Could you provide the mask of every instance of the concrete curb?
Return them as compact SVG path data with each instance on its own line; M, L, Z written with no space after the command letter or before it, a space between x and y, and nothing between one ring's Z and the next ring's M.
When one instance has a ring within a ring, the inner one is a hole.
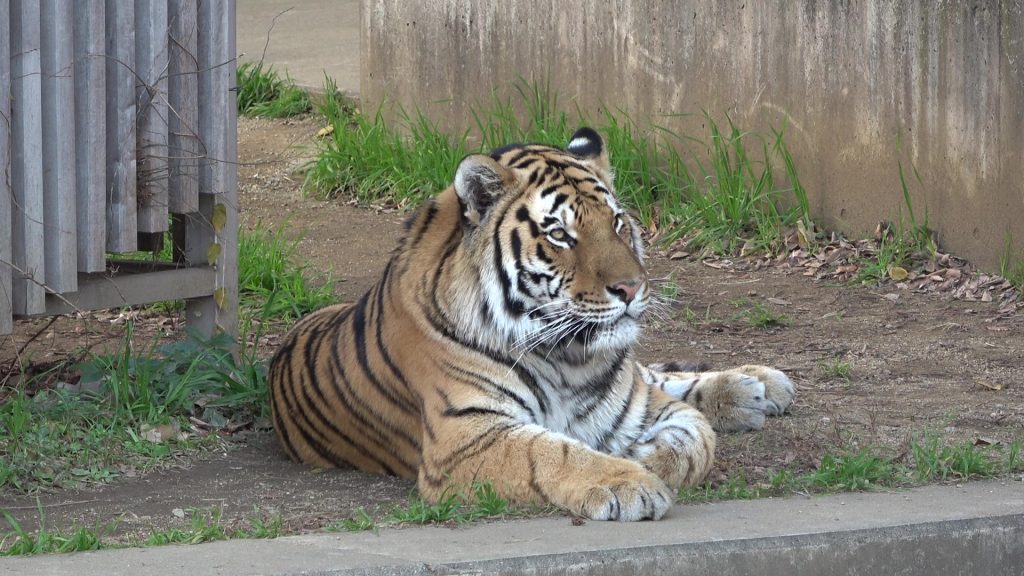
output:
M629 524L590 522L576 527L565 517L489 523L457 528L433 527L383 530L379 533L302 535L271 540L238 540L186 547L172 546L0 560L0 575L27 574L94 576L114 574L189 575L209 574L319 575L484 574L575 575L666 574L692 575L775 574L811 575L824 574L949 574L1020 575L1024 569L1024 483L1017 481L972 483L961 486L933 486L896 493L849 494L809 498L802 497L677 507L664 521Z

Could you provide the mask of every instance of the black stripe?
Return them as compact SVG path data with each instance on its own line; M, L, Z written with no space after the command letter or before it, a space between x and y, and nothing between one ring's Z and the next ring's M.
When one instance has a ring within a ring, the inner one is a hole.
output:
M501 285L504 303L506 311L510 316L517 317L525 313L525 307L523 303L512 295L512 279L507 276L503 266L503 255L501 247L500 234L500 225L495 227L493 237L494 261L495 271ZM506 205L497 221L500 224L505 218L510 207Z
M444 417L453 417L458 418L476 416L499 416L505 418L511 418L512 416L499 410L475 406L460 408L456 408L452 406L445 409L443 413Z
M600 445L602 449L607 447L608 443L618 432L626 416L630 411L634 396L637 388L637 383L633 382L625 402L612 425L608 428L600 441Z
M408 413L414 413L415 409L406 401L396 396L394 392L383 384L374 371L370 364L367 351L366 330L368 320L367 313L370 292L367 292L356 305L351 324L354 331L353 341L355 345L357 362L366 380L376 389L379 394L396 407ZM380 292L380 284L373 289L378 293Z
M555 212L562 204L568 200L569 196L563 193L559 193L555 198L549 212Z
M473 387L486 394L498 394L510 398L519 405L522 409L530 414L533 421L537 422L537 415L533 409L527 404L526 400L511 390L484 376L461 367L445 362L442 368L448 376L461 383Z
M418 441L379 417L374 409L366 404L364 399L352 389L340 355L341 343L336 339L333 344L327 346L330 353L329 357L335 373L338 377L330 380L332 387L339 402L345 406L359 425L357 429L365 436L367 441L375 444L378 451L385 453L396 453L393 445L395 438L404 440L417 452L421 449ZM399 461L415 473L415 463ZM388 436L377 425L383 424ZM342 334L338 330L335 334L336 338ZM367 415L375 420L369 419Z
M547 187L543 189L540 193L540 198L545 198L550 195L558 191L560 187L558 183ZM556 200L557 203L557 197Z

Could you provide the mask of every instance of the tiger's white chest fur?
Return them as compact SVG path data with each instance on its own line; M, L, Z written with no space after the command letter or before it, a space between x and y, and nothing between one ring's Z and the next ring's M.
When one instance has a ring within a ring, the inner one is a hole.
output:
M621 453L641 436L647 389L633 384L633 360L628 351L593 351L600 356L578 365L536 355L521 360L515 374L509 374L510 388L531 399L531 409L520 412L525 421L576 440L594 449L611 454Z

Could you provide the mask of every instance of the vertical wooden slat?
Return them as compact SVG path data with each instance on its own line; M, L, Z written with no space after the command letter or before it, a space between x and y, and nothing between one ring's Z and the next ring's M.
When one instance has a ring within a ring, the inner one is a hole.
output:
M77 243L78 269L82 272L97 272L105 270L106 232L105 216L106 210L106 134L105 129L106 107L99 104L105 101L105 72L106 66L104 37L105 23L104 0L76 0L74 31L75 65L75 133L77 201Z
M42 90L43 112L42 116L43 182L45 225L45 253L46 281L48 288L58 293L73 292L77 290L75 151L73 24L74 8L72 0L42 0L40 14Z
M199 115L200 137L206 155L201 162L200 177L200 193L217 194L226 189L228 183L224 181L226 173L223 164L228 158L229 147L236 137L233 128L234 114L229 119L226 108L235 103L235 93L230 91L235 83L235 53L226 49L228 34L233 35L234 2L215 0L202 0L199 6L199 36L197 40L197 49L199 56ZM226 29L229 11L232 24L230 31Z
M0 0L0 335L9 334L13 329L12 272L10 265L12 261L12 235L11 204L12 194L9 177L11 133L10 112L10 28L9 24L10 12L9 0Z
M166 231L168 227L167 213L168 203L168 123L167 81L168 65L168 6L166 1L135 0L135 48L136 100L138 124L137 133L137 166L138 232L152 233Z
M42 146L40 55L40 6L38 0L11 0L10 31L12 112L11 116L12 136L11 172L14 204L12 212L13 250L12 261L18 271L13 280L13 306L15 314L36 314L45 311L45 277Z
M200 187L200 212L193 217L184 219L185 236L184 257L194 265L205 262L211 244L218 243L221 248L213 264L216 270L214 297L186 301L186 321L209 335L220 330L237 336L238 322L238 270L237 265L238 249L236 104L235 99L235 1L200 1L198 18L199 24L198 48L199 60L199 133L207 154L201 166Z
M168 193L170 211L178 214L195 212L199 210L198 191L198 162L201 152L198 127L197 0L170 0L169 8L170 48L169 77L168 81L170 134L168 143L169 165Z
M135 251L137 245L136 166L136 117L135 94L136 80L132 69L135 63L134 7L132 2L124 0L111 0L106 3L105 17L106 39L106 103L107 129L106 133L107 213L107 250L111 252Z

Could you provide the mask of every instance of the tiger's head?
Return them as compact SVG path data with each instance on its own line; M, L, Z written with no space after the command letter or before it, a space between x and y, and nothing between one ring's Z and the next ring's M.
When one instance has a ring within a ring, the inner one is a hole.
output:
M614 196L613 176L604 142L596 131L584 127L575 133L564 150L542 145L512 145L495 150L488 155L470 155L459 164L453 185L462 211L463 243L479 271L481 301L486 324L497 327L506 349L572 352L625 349L634 343L639 334L639 322L650 297L639 227Z

